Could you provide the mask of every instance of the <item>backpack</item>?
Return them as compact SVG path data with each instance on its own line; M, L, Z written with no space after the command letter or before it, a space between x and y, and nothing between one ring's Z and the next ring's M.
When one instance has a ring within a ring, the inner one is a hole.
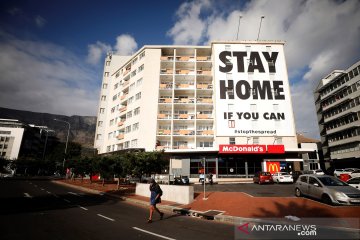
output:
M163 194L163 192L159 185L157 185L157 191L156 191L159 195L160 193L160 198Z

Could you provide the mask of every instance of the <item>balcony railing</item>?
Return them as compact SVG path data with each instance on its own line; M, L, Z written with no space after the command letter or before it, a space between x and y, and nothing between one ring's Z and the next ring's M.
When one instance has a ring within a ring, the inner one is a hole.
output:
M211 84L197 84L197 89L213 89L213 85Z
M195 115L193 114L174 114L174 119L194 119L195 117Z
M194 75L195 73L195 71L194 70L186 69L177 69L176 71L175 69L175 74L184 75Z
M159 88L162 89L172 89L172 86L174 85L167 83L161 83Z
M199 56L195 58L197 59L195 60L200 61L209 61L212 59L208 56Z
M214 131L212 130L197 130L197 135L214 135Z
M159 103L172 103L172 98L159 98Z
M159 131L158 129L158 135L171 135L171 130L166 129L164 130L160 129Z
M191 62L195 61L195 58L192 56L177 56L176 59L178 61L193 61Z
M158 119L171 119L171 114L158 114Z
M195 133L195 131L194 130L182 129L180 130L174 130L173 135L194 135Z
M210 98L198 98L197 101L197 103L213 103L213 100Z
M175 98L174 101L174 103L194 103L195 99L193 98Z
M118 126L123 126L125 122L125 120L123 121L118 122Z
M184 84L176 84L175 87L177 89L193 89L194 88L194 84L186 84L182 83Z
M197 74L200 75L211 75L212 74L211 70L197 70Z
M125 107L121 107L120 110L120 112L123 112L127 110L127 109L126 105Z
M120 140L124 139L124 134L119 134L118 136L117 134L117 139Z
M210 114L197 114L196 117L198 119L211 119L212 117L212 115Z
M160 74L173 74L173 69L161 69Z

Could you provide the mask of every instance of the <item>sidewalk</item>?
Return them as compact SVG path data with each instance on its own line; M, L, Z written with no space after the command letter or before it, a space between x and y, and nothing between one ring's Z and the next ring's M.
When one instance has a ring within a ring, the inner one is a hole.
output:
M163 201L157 206L161 209L193 216L197 216L222 222L237 223L241 220L248 219L259 219L274 218L285 219L286 216L295 216L299 218L334 218L334 222L337 219L351 218L355 220L360 218L360 206L330 206L307 198L285 197L253 197L247 194L240 192L206 192L206 200L203 199L203 193L196 193L195 199L191 204L183 205L167 201ZM125 195L123 194L107 192L106 194L112 197L116 197L128 202L143 206L149 206L149 198L130 194ZM103 191L91 189L81 189L93 192L101 193ZM356 225L351 228L360 228L358 220ZM69 183L61 183L69 185Z

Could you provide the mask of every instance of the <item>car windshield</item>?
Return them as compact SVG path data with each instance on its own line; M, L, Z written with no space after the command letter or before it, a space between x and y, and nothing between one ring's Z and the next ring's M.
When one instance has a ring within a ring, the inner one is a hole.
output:
M260 175L266 176L270 176L272 174L269 172L264 172Z
M284 172L280 172L279 175L290 175L288 173Z
M321 170L315 170L315 172L324 172Z
M326 186L347 186L349 185L341 181L336 178L328 177L318 177L319 180Z

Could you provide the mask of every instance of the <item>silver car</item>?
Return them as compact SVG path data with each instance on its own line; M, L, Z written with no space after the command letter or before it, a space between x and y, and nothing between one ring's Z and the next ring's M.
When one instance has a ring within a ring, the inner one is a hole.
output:
M305 174L299 177L295 184L295 196L299 197L304 195L313 198L318 199L328 204L333 205L360 205L360 190L357 189L350 186L346 183L342 181L335 177L326 175Z

